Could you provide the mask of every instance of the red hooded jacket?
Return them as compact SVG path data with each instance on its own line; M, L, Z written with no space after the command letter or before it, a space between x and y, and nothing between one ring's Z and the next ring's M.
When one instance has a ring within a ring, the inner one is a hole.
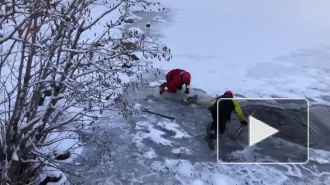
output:
M190 87L190 82L191 78L190 73L184 70L180 69L174 69L170 71L169 71L166 76L167 83L163 89L161 90L161 94L166 91L173 93L176 93L177 89L181 90L183 85L187 86L186 87L186 93L189 93Z

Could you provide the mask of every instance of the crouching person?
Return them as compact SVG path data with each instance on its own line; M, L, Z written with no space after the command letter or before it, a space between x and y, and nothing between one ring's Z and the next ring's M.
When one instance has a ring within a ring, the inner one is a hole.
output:
M236 100L233 99L229 100L221 100L219 103L219 108L217 111L217 100L221 99L222 98L233 98L233 93L230 91L226 91L223 95L212 101L209 107L209 109L211 113L213 121L207 137L206 138L209 143L210 148L214 150L213 140L215 140L217 136L217 131L216 133L217 130L219 134L223 134L225 130L227 121L230 121L231 114L234 110L240 121L242 125L247 125L247 123L243 114L241 108L239 104ZM217 128L217 116L219 116L219 128Z
M183 85L185 85L185 93L188 94L190 93L190 85L191 77L190 73L184 70L180 69L174 69L170 71L169 71L166 76L166 80L167 82L162 84L161 87L161 89L159 93L160 95L164 93L164 92L175 93L178 91L176 90L182 90Z

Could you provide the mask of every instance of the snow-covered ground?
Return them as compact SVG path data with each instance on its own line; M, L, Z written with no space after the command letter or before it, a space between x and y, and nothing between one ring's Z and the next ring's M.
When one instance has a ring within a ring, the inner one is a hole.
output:
M220 94L229 89L235 93L249 98L270 97L274 96L294 98L308 98L322 104L329 104L330 76L330 60L330 10L330 1L326 0L315 1L311 0L270 0L266 1L256 0L224 0L212 1L198 0L194 1L186 0L160 0L164 5L170 9L166 22L153 30L165 36L161 39L171 48L173 58L169 63L158 62L156 66L165 69L181 68L190 71L192 75L192 87L202 89L211 95Z

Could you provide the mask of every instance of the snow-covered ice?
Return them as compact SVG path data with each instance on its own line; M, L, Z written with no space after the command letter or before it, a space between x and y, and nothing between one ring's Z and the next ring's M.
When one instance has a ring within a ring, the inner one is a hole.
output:
M134 97L132 89L125 89L129 102L141 105L139 109L143 110L143 108L177 118L173 121L155 115L141 112L127 121L111 115L110 121L104 120L104 127L107 131L108 135L114 138L110 169L108 164L109 158L103 158L96 169L88 172L93 178L92 182L101 182L105 184L112 182L133 182L133 179L138 179L139 183L148 184L237 184L279 184L303 184L327 182L330 174L327 170L330 152L322 150L310 149L310 163L306 165L225 165L218 164L216 160L216 152L210 151L204 139L206 123L211 119L208 111L199 107L183 106L174 99L185 95L179 93L175 95L159 96L154 96L154 92L158 87L150 87L143 90L134 92ZM283 148L282 154L292 155L286 152L296 148L294 155L298 154L303 146L293 143L288 143L280 138L274 138L260 147L252 147L244 146L242 140L233 141L229 136L240 126L237 118L233 116L233 120L228 125L228 129L223 137L229 146L237 149L227 155L235 160L252 159L256 157L263 160L277 162L274 158L258 154L264 147L267 151L267 145L282 143L291 148ZM153 73L145 77L154 82L158 81L150 77ZM248 140L247 132L242 135L243 140ZM106 172L102 175L96 175L100 169ZM86 154L93 156L94 154L91 150ZM203 91L197 91L202 98ZM146 97L151 98L146 101Z
M121 39L122 37L122 31L116 28L111 28L110 31L110 37L114 39Z
M187 138L191 137L184 131L182 131L178 130L179 126L177 123L165 121L161 121L157 123L157 125L169 131L172 131L176 134L172 137L180 139L184 137Z
M152 20L156 21L165 22L167 21L165 20L160 16L157 16L152 19Z
M192 75L191 87L205 90L211 95L221 94L228 89L247 98L270 97L275 96L293 98L308 98L322 104L329 104L325 99L330 89L330 82L324 78L329 77L330 39L329 35L330 29L330 12L327 7L330 7L330 2L326 0L315 1L309 0L272 0L268 1L254 0L240 1L236 0L230 1L226 0L212 1L195 0L193 4L188 0L177 1L173 0L160 0L163 4L169 8L169 23L161 23L157 28L159 33L165 36L161 39L171 48L173 58L169 63L155 62L156 66L166 70L181 68L190 71Z
M129 31L133 33L136 32L138 34L143 34L144 32L138 27L132 27L128 29L130 30Z
M176 148L172 150L172 152L177 154L182 153L191 154L191 152L188 148L184 147L179 147L181 148Z
M166 133L164 132L154 128L150 122L137 122L136 125L137 130L145 130L146 128L146 132L142 131L138 132L137 135L144 139L149 139L158 144L165 145L172 145L172 142L168 140L163 138L162 135L163 135Z
M155 81L150 81L149 83L149 87L158 87L165 82L167 81L165 80L159 80Z
M164 5L168 6L168 12L159 16L167 21L156 22L151 33L160 36L161 40L169 46L174 57L170 62L154 62L153 65L162 69L162 77L155 79L147 75L149 88L137 92L130 89L123 89L135 109L146 109L176 117L175 121L170 121L155 115L140 113L127 120L114 116L104 122L103 127L113 139L113 150L111 158L101 158L95 169L84 173L88 183L121 184L136 182L144 184L244 184L327 184L330 179L329 167L330 153L325 146L320 149L310 148L310 161L307 165L286 164L269 166L265 165L219 165L216 160L216 152L210 151L204 140L206 123L211 121L209 111L196 106L184 106L177 102L184 94L158 96L157 88L164 80L166 72L174 68L184 68L192 73L192 94L198 94L204 102L217 94L221 94L228 89L247 98L268 97L277 97L308 98L318 104L329 104L325 98L330 88L329 82L325 80L329 73L330 66L327 62L330 57L329 36L330 24L329 2L325 0L315 1L308 0L274 1L276 0L264 1L248 0L243 2L235 0L204 1L198 0L193 2L186 0L160 0ZM227 144L237 149L227 155L236 160L259 158L268 161L277 162L273 157L258 154L262 147L246 147L241 142L228 139ZM315 116L311 118L313 130L321 131L311 135L316 147L321 147L316 143L327 143L317 137L317 134L329 129L321 118ZM285 148L280 152L289 155L298 155L303 146L296 143L289 143L290 149L297 149L294 153L289 154ZM223 137L227 137L240 126L235 117ZM156 16L153 14L149 15L149 20L145 20L148 14L139 15L142 27ZM288 141L276 137L265 144L280 144ZM142 34L146 28L133 26L129 29L136 29ZM93 158L97 151L91 150L84 154ZM249 139L245 133L242 140ZM322 138L330 138L325 133Z

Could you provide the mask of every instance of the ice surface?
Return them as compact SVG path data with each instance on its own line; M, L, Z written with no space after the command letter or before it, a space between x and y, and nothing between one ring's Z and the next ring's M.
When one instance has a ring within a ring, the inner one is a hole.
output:
M120 119L114 115L110 118L111 122L104 120L104 127L107 131L108 135L116 139L113 140L114 144L112 155L110 169L108 163L109 159L105 158L96 169L85 173L88 176L99 173L100 169L108 171L105 175L97 176L93 176L92 182L104 182L100 184L108 184L111 182L129 182L138 181L144 184L227 184L274 184L278 185L287 184L298 184L321 183L326 181L330 174L321 169L312 165L221 165L216 162L216 153L209 150L206 143L203 138L205 135L205 124L210 120L210 116L207 111L198 107L187 107L176 104L174 100L169 99L162 99L155 97L153 103L146 102L145 97L152 93L156 88L149 88L145 90L136 92L134 97L131 97L130 102L141 104L141 109L147 108L151 110L176 117L175 121L168 120L157 116L145 113L141 113L131 118L128 122ZM229 155L235 159L246 158L253 156L262 148L252 147L239 147L242 143L239 141L227 140L229 146L236 147L236 151ZM330 153L326 151L310 149L311 158L318 158L319 162L329 160ZM237 129L239 121L235 118L229 126L224 137L229 137L229 132ZM189 137L182 137L176 138L176 133L183 133ZM266 156L258 156L270 161L276 160ZM283 140L275 138L276 142L284 142ZM292 143L291 147L295 147L300 148L296 144ZM87 151L93 156L92 150L84 150ZM128 95L132 92L128 90ZM243 139L248 139L245 135Z
M157 81L152 81L154 82L149 82L149 86L152 87L160 86L163 82Z
M326 0L321 0L316 3L310 0L293 0L289 1L281 0L260 1L250 0L242 2L237 0L231 1L222 0L211 2L199 0L192 3L188 0L177 1L171 0L160 0L169 10L170 20L155 28L164 36L163 40L171 49L174 58L168 63L155 63L157 67L167 70L175 68L181 68L190 71L192 75L191 87L205 90L211 95L220 94L229 89L235 93L250 98L264 97L269 98L275 95L280 97L297 98L309 98L321 104L329 104L324 98L330 89L330 83L324 77L329 76L330 67L328 61L330 54L329 42L330 20L330 12L325 8L330 6L330 2Z
M143 132L143 131L138 132L138 135L144 139L149 139L158 144L165 145L172 145L172 142L168 140L163 138L162 135L163 135L166 133L154 128L153 129L152 123L148 122L137 122L136 125L137 130L143 130L143 128L145 128L147 132Z
M167 130L172 131L176 134L172 137L180 139L186 137L184 138L189 138L190 136L184 131L182 131L178 130L179 126L178 124L172 122L165 121L161 122L158 122L157 125Z
M188 148L184 147L179 147L181 148L176 148L171 151L174 153L179 154L180 153L191 154L191 152Z
M244 2L223 0L211 2L181 0L183 1L166 0L162 2L171 8L167 22L161 22L153 31L161 33L163 41L169 44L174 57L169 63L154 63L163 69L162 74L173 68L182 68L192 72L192 92L198 94L202 101L208 102L214 94L222 94L224 90L231 89L236 94L251 98L276 96L285 97L306 97L314 99L319 103L326 103L321 97L329 88L329 84L315 74L327 75L325 59L321 59L330 55L327 48L317 48L321 44L328 43L329 19L323 19L328 15L327 2L322 0L318 4L311 1L269 1L265 2L250 0ZM221 165L216 162L216 153L209 150L204 140L206 123L211 121L210 114L203 105L189 106L182 106L178 100L186 96L182 93L158 95L157 87L165 77L155 79L146 75L149 82L149 88L139 91L127 90L127 97L132 105L138 105L138 109L146 108L177 118L173 122L155 115L140 113L127 120L121 119L115 115L103 121L101 125L113 139L113 149L111 158L101 158L95 169L80 172L85 176L80 179L81 184L128 184L134 181L143 184L279 184L320 184L328 182L330 175L326 166L329 160L330 151L310 149L311 164L303 165ZM228 155L236 160L255 157L255 153L262 149L257 147L244 147L240 141L228 140L228 145L237 149ZM229 137L240 125L236 118L228 127L224 137ZM93 150L86 150L86 155L93 159L97 151ZM268 161L276 161L268 156L258 156ZM272 142L282 143L283 139L275 138ZM298 144L292 143L292 147L301 148ZM315 59L319 52L322 58ZM310 61L320 61L317 64ZM243 133L243 139L248 139ZM308 48L303 52L301 48ZM309 48L316 48L314 52ZM141 20L147 22L151 20Z

